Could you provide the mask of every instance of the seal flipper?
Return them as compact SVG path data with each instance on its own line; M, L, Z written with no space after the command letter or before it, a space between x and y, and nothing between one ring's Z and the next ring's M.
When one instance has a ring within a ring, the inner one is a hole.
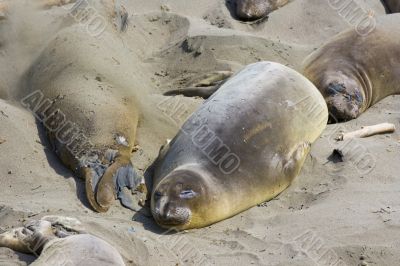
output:
M229 71L218 71L204 75L195 82L189 85L184 89L179 89L167 91L164 95L167 96L182 95L188 97L200 97L206 99L208 98L218 90L221 85L225 83L228 78L232 76L233 72Z
M285 174L292 179L296 176L297 176L300 171L305 160L309 152L311 147L311 143L307 141L305 141L297 145L297 146L289 156L284 165L283 169Z
M16 228L6 232L0 234L0 247L6 247L16 251L21 252L27 254L33 254L37 255L40 254L45 245L52 239L55 237L52 230L50 222L46 221L31 221L23 227Z
M85 179L86 188L86 196L92 208L98 212L107 212L112 202L117 198L121 201L121 204L125 207L136 211L137 210L133 205L132 199L122 190L126 187L131 190L136 188L141 183L143 179L135 170L130 160L129 153L121 151L109 150L106 155L110 163L108 164L101 163L96 157L91 158L89 163L87 160L83 168L83 175Z
M23 228L17 228L10 231L5 232L1 234L0 235L0 247L3 247L27 254L31 253L29 249L29 247L24 240L29 236L26 236L23 232Z
M82 169L84 174L83 174L85 181L85 186L86 196L89 202L89 203L94 210L98 212L105 212L109 209L103 207L98 204L96 200L95 193L97 186L99 179L100 181L100 177L93 169L86 167Z
M130 209L134 211L139 211L139 208L133 204L132 197L122 190L126 187L131 190L139 186L143 178L140 177L131 164L124 167L119 168L116 173L113 177L114 180L117 196L123 206Z
M97 207L99 212L104 212L108 210L112 202L117 198L118 198L123 206L133 210L138 210L133 205L132 199L125 193L124 194L123 188L126 187L131 190L136 188L142 181L143 179L135 170L130 160L129 156L125 156L121 155L116 157L115 162L107 168L104 174L100 180L96 188L96 192L95 199L97 206L93 206L97 211Z
M208 99L211 95L217 91L220 86L219 84L218 86L202 87L190 87L183 89L170 90L163 94L165 96L169 96L182 95L186 97L200 97L206 99Z

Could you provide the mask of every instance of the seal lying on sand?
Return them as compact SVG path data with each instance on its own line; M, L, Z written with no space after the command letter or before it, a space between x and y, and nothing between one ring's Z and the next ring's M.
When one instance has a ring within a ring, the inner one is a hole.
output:
M326 126L328 115L327 108L323 98L311 82L295 71L277 63L267 62L260 62L248 66L223 84L184 124L177 136L161 150L158 160L154 164L153 188L151 198L151 211L157 223L163 227L181 229L200 228L230 217L255 205L273 198L284 190L299 172L309 151L310 145L321 133Z
M30 254L41 255L32 265L42 266L47 265L80 265L84 266L89 265L125 265L121 256L115 248L103 240L92 235L84 233L79 221L73 218L53 216L49 216L37 221L30 222L24 227L14 229L11 231L0 234L0 247L6 247L16 251Z
M400 1L398 0L386 0L382 1L384 2L387 8L390 13L396 13L400 12Z
M371 106L387 96L400 93L400 26L400 13L380 17L374 30L366 36L361 36L353 28L338 35L322 47L309 56L304 67L304 74L322 93L327 103L332 120L344 121L356 118Z
M86 185L86 193L90 204L97 212L104 212L108 210L115 198L119 198L124 206L129 208L134 209L130 196L123 193L123 187L134 189L142 180L135 171L130 160L131 153L134 146L139 114L136 90L132 89L141 86L127 78L129 71L123 68L127 64L122 60L116 64L112 59L119 58L129 60L129 55L118 40L118 32L111 23L107 23L101 33L101 39L91 36L92 32L77 24L73 24L59 32L55 38L50 42L25 76L26 83L19 95L23 106L32 111L35 115L44 125L56 153L64 164L84 178ZM97 10L97 17L106 18L109 10L96 1L90 1L90 8ZM85 11L87 1L78 1L73 10ZM143 97L144 93L142 89L139 94Z
M290 0L236 0L236 16L240 19L246 21L251 21L264 18L271 12L287 4Z

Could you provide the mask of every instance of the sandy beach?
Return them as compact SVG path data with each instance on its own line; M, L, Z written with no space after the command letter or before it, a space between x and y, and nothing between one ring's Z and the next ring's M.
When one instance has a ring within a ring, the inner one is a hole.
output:
M19 100L26 92L22 89L26 73L52 41L67 32L82 31L77 37L67 37L70 50L79 49L83 39L92 38L91 44L107 43L84 58L65 58L73 64L79 60L92 60L87 76L114 81L143 95L141 99L142 112L137 134L137 150L132 155L132 163L142 174L157 157L161 145L175 136L184 120L204 101L198 98L163 96L165 91L181 88L205 74L215 71L237 71L248 64L263 60L278 62L299 71L305 58L313 51L339 32L354 26L325 0L295 0L270 14L267 20L257 24L243 23L233 17L232 3L221 0L145 0L120 0L129 15L126 29L117 36L100 33L95 37L83 36L98 33L88 30L86 23L80 23L69 13L72 5L41 9L31 0L11 0L14 2L0 19L0 231L23 225L27 221L47 215L73 216L81 221L88 232L105 240L118 249L127 265L388 265L398 265L400 260L400 178L400 132L341 142L333 140L339 132L355 130L364 126L387 122L400 126L400 96L390 96L372 107L359 118L346 123L329 125L314 145L301 172L292 185L276 198L209 227L170 234L159 228L147 209L137 213L123 208L117 200L107 213L101 214L92 211L86 199L84 182L61 163L48 141L44 129L31 112L23 107ZM0 265L28 265L36 258L0 247ZM377 0L353 0L358 6L377 17L386 15L384 6ZM166 101L182 107L183 111L176 117L162 107ZM343 158L331 155L336 148L344 152ZM105 16L99 11L98 16Z

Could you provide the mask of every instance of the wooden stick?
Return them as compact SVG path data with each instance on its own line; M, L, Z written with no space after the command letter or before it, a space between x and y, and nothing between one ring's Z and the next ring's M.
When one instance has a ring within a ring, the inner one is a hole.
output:
M368 126L362 127L362 129L346 133L342 133L335 139L338 141L342 141L351 138L363 138L379 134L387 133L391 133L395 131L395 125L390 123L383 123L381 124L374 125L372 126Z

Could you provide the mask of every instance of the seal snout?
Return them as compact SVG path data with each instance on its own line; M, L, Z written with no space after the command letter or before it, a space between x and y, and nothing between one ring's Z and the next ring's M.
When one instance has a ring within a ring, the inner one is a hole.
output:
M325 99L328 106L329 111L330 121L332 123L344 121L348 121L356 118L360 115L363 102L363 98L362 94L356 85L357 84L347 84L343 82L339 82L335 81L328 84L325 91Z
M179 226L185 225L190 222L191 212L189 208L183 206L179 206L179 202L175 202L170 200L167 196L160 193L156 191L154 196L154 208L152 208L152 213L154 218L158 224L164 227Z
M256 20L264 17L267 15L270 8L269 4L267 0L237 0L236 3L236 13L237 17L243 20L248 21Z

